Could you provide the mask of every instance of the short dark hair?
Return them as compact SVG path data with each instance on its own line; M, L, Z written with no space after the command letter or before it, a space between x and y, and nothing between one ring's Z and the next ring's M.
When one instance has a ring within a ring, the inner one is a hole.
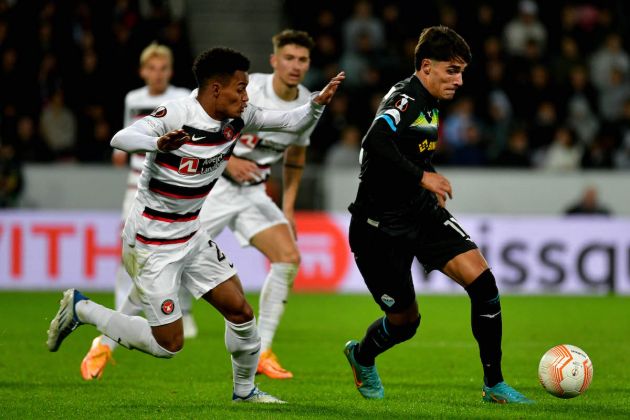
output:
M315 45L315 42L311 36L307 32L290 29L286 29L281 32L277 34L272 37L272 41L275 52L286 45L293 44L307 48L309 51L313 49Z
M196 58L192 68L194 74L199 88L202 88L210 79L220 79L222 83L226 82L237 71L241 71L248 72L250 65L249 59L239 52L233 49L224 47L215 47L202 53Z
M469 63L472 59L470 48L466 41L458 34L454 30L442 25L425 28L420 35L418 43L415 49L415 69L418 70L423 59L432 59L440 61L449 61L455 59L463 60L465 63Z

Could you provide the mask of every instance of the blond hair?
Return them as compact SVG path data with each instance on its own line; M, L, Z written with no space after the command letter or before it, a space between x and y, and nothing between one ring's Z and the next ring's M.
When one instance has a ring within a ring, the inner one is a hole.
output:
M164 45L158 44L157 42L153 42L143 50L140 56L140 67L144 66L151 58L156 57L165 57L172 64L173 60L173 56L172 52L170 48Z

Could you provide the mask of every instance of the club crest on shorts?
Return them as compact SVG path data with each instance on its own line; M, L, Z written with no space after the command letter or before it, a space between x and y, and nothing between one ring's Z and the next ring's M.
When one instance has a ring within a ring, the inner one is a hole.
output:
M395 301L393 298L386 294L383 294L381 297L381 301L386 305L389 307L392 307L395 302Z
M172 299L168 299L164 301L163 301L161 305L161 310L165 315L169 315L174 311L175 307L174 301Z

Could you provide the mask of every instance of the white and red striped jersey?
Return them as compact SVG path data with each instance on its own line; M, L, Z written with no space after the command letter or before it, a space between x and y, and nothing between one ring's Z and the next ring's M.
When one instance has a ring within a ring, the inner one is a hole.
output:
M262 175L261 179L251 182L239 183L243 185L252 185L259 184L267 180L271 172L271 166L282 158L287 147L291 145L306 146L310 145L310 135L315 126L309 130L300 134L280 132L246 132L242 134L234 149L234 156L252 161L257 164ZM250 102L263 109L284 110L290 110L309 102L311 93L307 88L301 85L298 86L298 97L290 101L283 100L276 94L273 88L273 74L254 73L250 75L247 90ZM230 178L224 173L232 182L238 182Z
M159 95L150 95L148 87L146 86L128 92L125 98L124 119L124 127L131 125L137 120L149 115L154 109L166 101L187 96L190 94L190 90L169 85L165 91ZM127 182L128 188L136 189L139 177L143 167L145 157L144 153L139 153L130 155L130 171Z
M204 200L224 170L242 131L271 131L305 132L313 127L323 111L323 107L311 101L291 111L277 111L263 110L253 105L248 105L240 118L217 121L208 115L197 100L195 91L188 97L170 101L154 110L151 114L117 133L112 140L112 146L131 153L141 151L147 152L144 166L138 185L139 189L134 206L125 224L123 239L131 245L137 240L148 244L174 244L187 242L199 228L198 216ZM157 141L160 136L177 129L184 129L192 139L176 150L164 153L157 151Z

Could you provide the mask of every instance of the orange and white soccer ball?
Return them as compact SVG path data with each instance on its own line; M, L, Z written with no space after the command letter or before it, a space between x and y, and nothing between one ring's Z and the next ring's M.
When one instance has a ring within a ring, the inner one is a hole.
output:
M582 394L587 390L591 383L593 375L593 368L592 363L588 355L581 349L572 345L564 344L553 347L544 354L540 362L538 372L540 382L546 391L559 398L572 398Z

